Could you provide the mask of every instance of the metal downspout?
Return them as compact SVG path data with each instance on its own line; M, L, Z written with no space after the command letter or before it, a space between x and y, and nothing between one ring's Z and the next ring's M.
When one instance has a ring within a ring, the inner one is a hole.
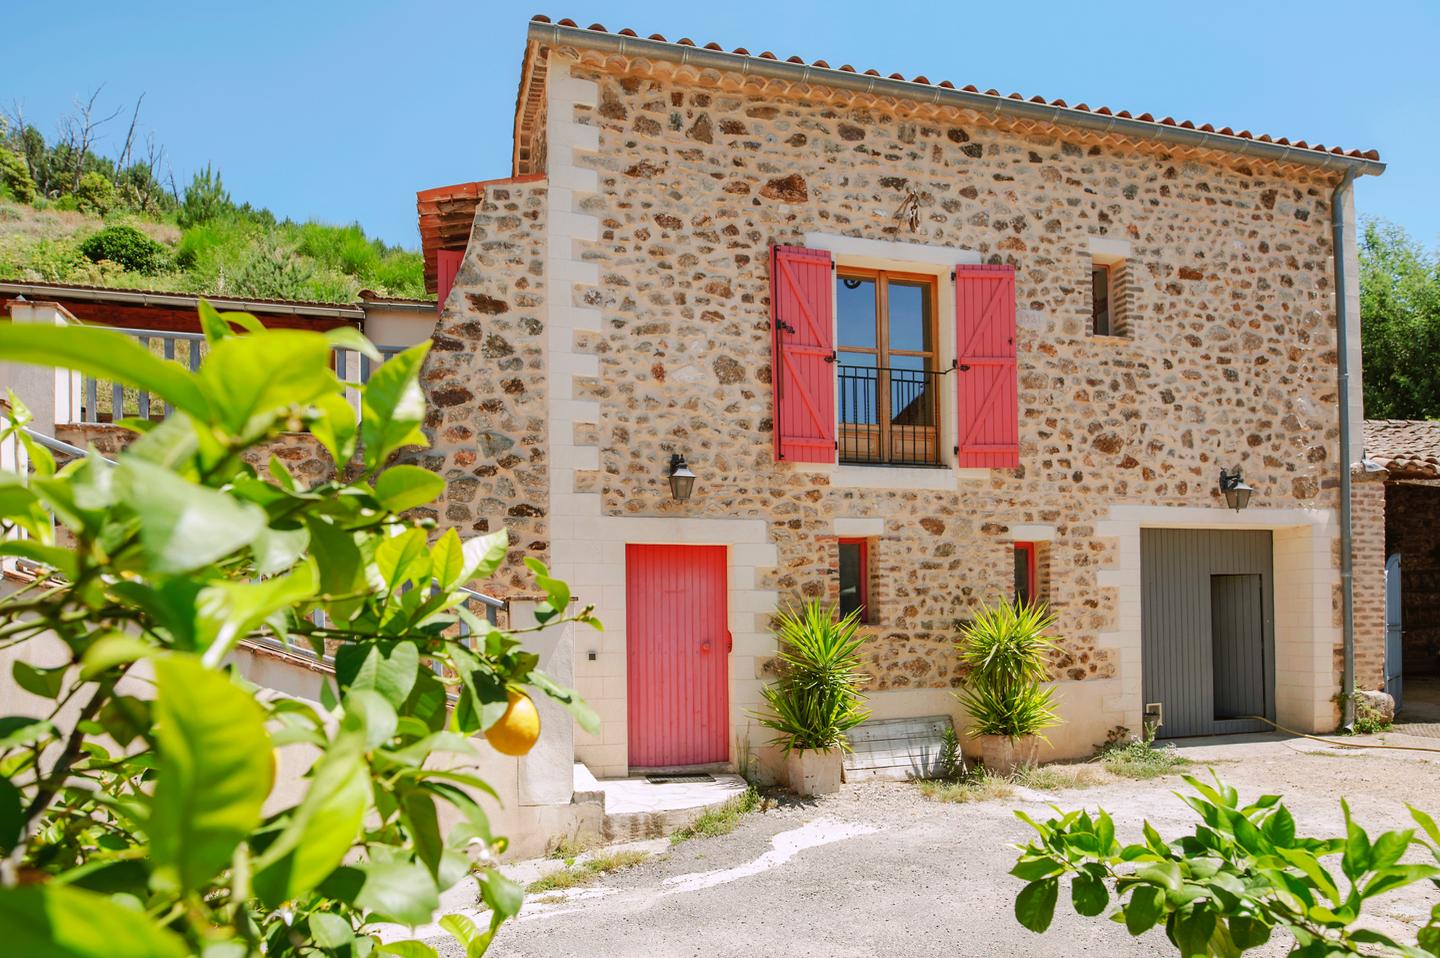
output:
M1340 516L1343 655L1342 684L1342 727L1347 731L1353 731L1355 708L1353 560L1352 551L1352 483L1350 453L1351 430L1348 331L1348 279L1345 265L1346 193L1354 188L1355 169L1349 167L1332 194L1332 242L1335 268L1338 393L1340 412Z

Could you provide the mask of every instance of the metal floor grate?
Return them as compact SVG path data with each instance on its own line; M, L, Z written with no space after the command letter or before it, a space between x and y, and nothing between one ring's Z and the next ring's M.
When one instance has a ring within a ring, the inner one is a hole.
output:
M689 774L682 773L672 774L657 773L659 774L648 774L644 777L649 784L707 783L716 781L712 775L703 773Z

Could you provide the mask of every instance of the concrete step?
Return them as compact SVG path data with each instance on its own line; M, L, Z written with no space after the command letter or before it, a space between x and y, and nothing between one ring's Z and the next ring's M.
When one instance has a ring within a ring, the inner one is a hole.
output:
M712 775L713 781L652 784L642 777L600 780L596 783L604 794L604 810L603 838L608 842L635 841L664 837L692 822L705 812L743 794L749 786L741 776L729 772Z

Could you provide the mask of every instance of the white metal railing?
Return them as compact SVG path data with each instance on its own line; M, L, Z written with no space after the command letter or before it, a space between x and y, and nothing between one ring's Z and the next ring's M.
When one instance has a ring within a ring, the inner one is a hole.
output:
M133 416L144 419L158 419L173 413L173 407L147 392L99 377L83 376L78 381L78 416L71 421L82 423L106 423ZM107 327L136 338L142 346L164 358L180 362L192 371L198 370L209 348L202 333ZM334 348L334 367L339 378L348 384L356 385L365 383L378 365L408 347L398 346L378 346L381 358L378 362L356 351L345 348ZM359 390L347 388L346 397L358 411L359 405Z

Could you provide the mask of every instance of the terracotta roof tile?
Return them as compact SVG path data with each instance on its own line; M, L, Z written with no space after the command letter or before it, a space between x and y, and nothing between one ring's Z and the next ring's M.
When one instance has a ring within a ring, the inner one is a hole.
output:
M1337 147L1327 148L1322 145L1311 145L1300 139L1294 144L1296 148L1368 160L1379 161L1379 151L1352 149L1347 151ZM1040 95L1028 98L1029 102L1086 112L1130 118L1131 114L1127 111L1111 112L1110 108L1068 107L1062 99L1048 100ZM1170 116L1158 121L1149 113L1144 113L1135 118L1145 122L1213 132L1211 124L1198 125L1191 121L1178 121ZM1254 137L1249 131L1234 134L1228 126L1218 131L1218 135L1233 136L1243 139L1257 139L1263 142L1291 145L1287 138ZM660 42L692 47L698 45L687 37L672 41L659 34L651 34L648 39ZM921 75L905 81L923 85L936 85L948 89L955 88L948 80L933 84ZM535 15L531 21L548 24L553 21L543 15ZM575 27L575 22L567 18L555 22L558 26ZM761 59L780 60L774 53L767 51L758 55ZM630 37L637 36L631 29L619 30L617 35ZM754 56L743 48L736 48L733 53L740 56ZM717 43L705 44L705 49L724 52ZM864 76L882 77L881 73L873 69L864 71ZM847 64L839 67L839 71L855 73L855 68ZM598 32L607 32L602 25L594 24L587 29ZM1018 93L1012 93L1007 98L1023 101L1027 98ZM821 69L831 69L822 61L816 61L813 65ZM985 91L985 95L997 97L1003 96L993 89ZM890 74L890 79L907 80L902 74ZM799 57L790 57L788 62L805 63ZM965 86L964 91L977 92L974 86Z
M1390 420L1367 420L1364 425L1366 455L1399 477L1440 477L1440 421Z

